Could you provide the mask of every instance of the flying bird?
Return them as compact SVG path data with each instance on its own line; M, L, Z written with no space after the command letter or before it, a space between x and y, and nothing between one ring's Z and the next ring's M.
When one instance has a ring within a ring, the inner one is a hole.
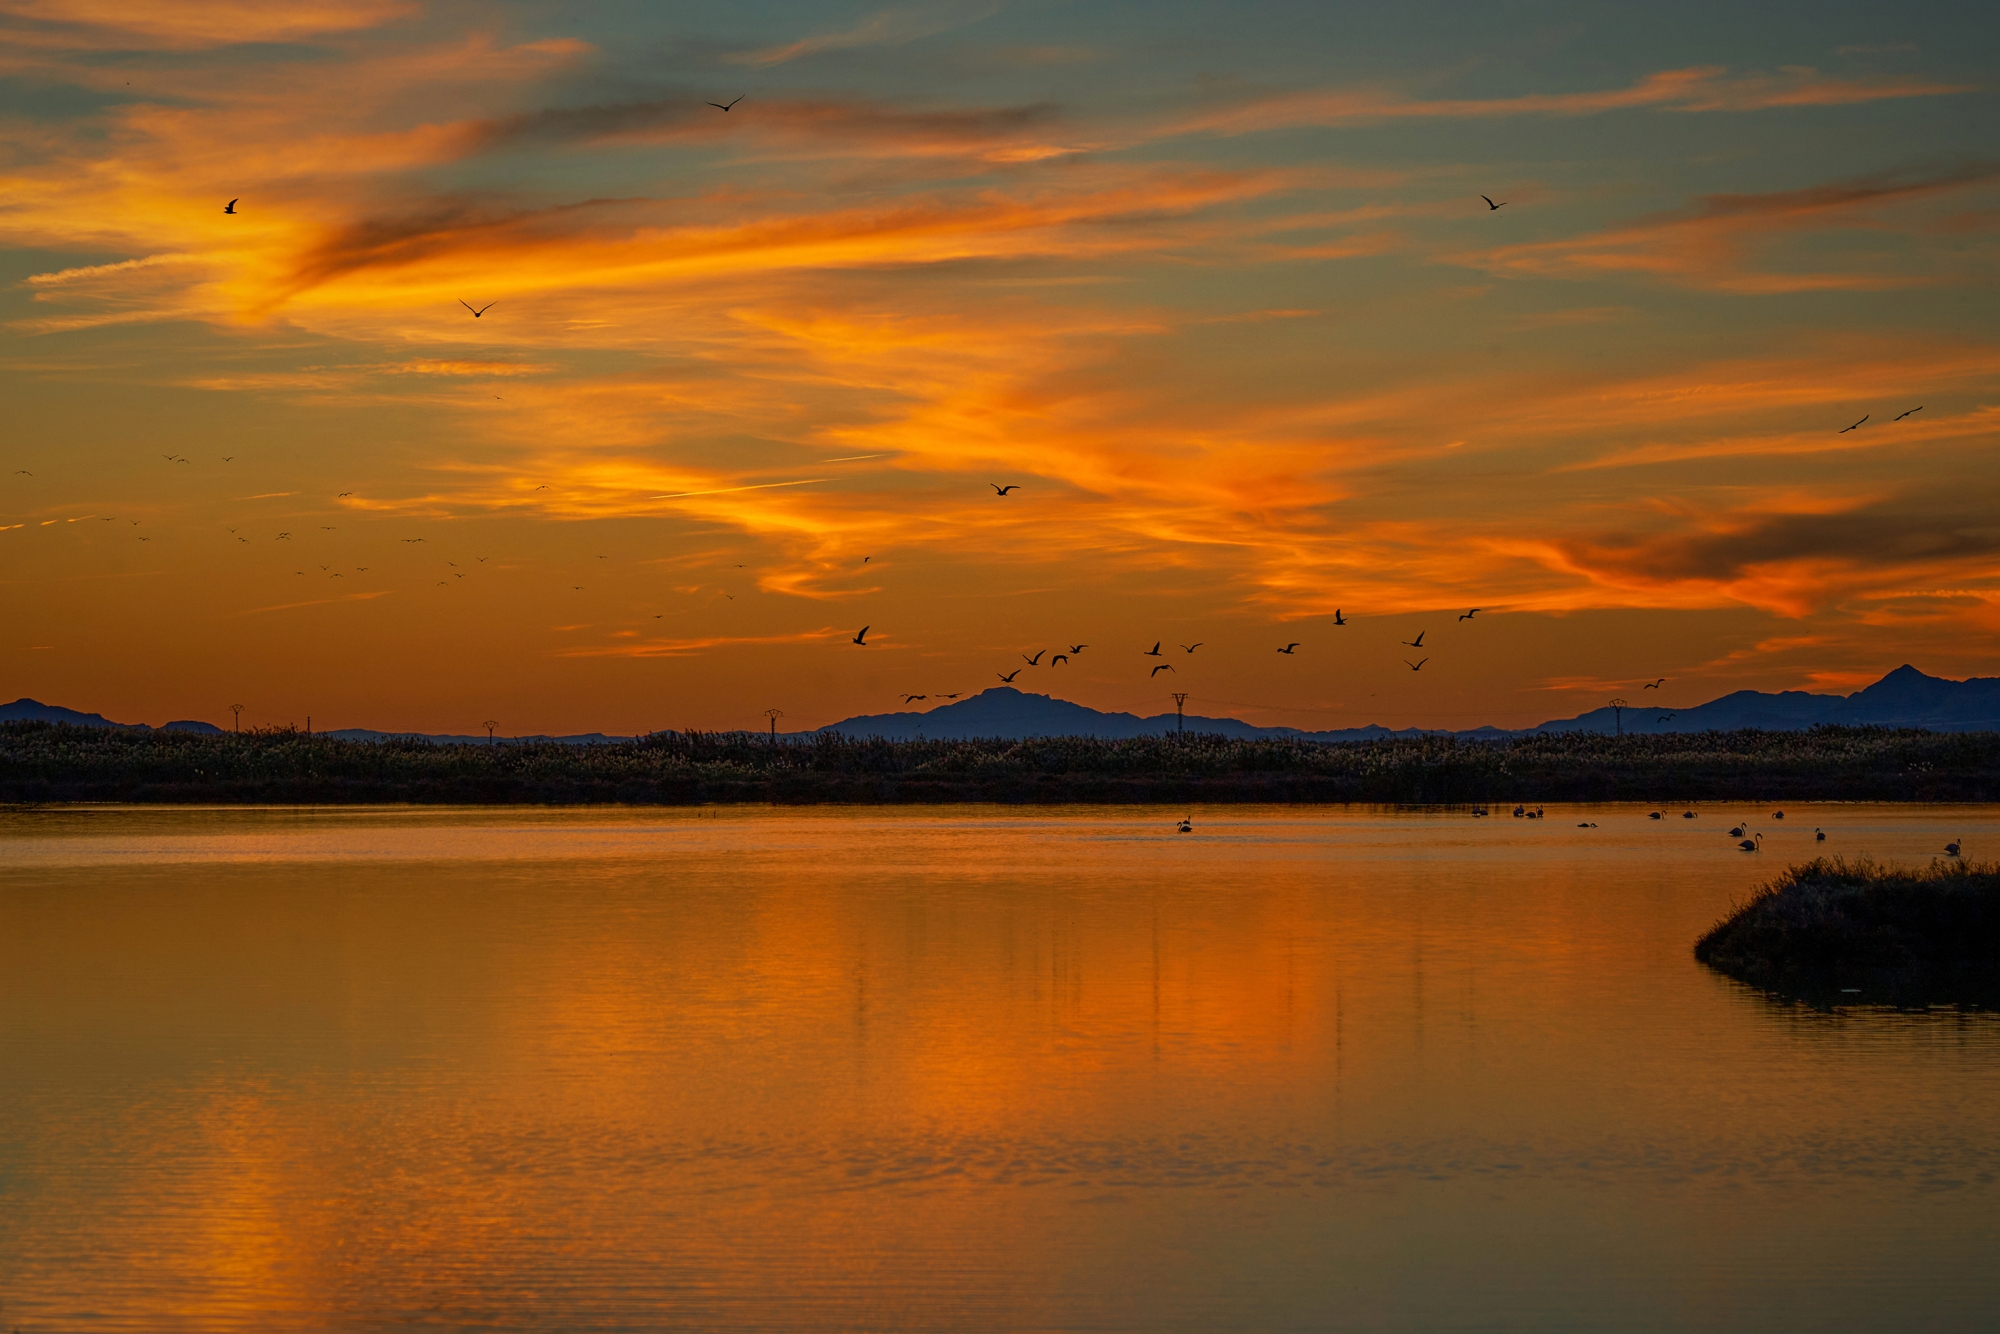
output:
M348 492L338 493L337 498L343 498L352 496L353 492Z
M226 463L233 462L234 456L226 456L221 460Z
M989 483L999 497L1005 497L1012 489L1019 489L1020 484L1010 484L1004 487L995 484Z
M1160 642L1156 642L1152 649L1143 652L1142 656L1161 656L1161 646Z
M236 214L236 205L239 199L231 199L222 211L226 214Z
M1647 689L1656 689L1660 687L1667 678L1659 678L1654 681L1649 683L1645 683L1642 688Z
M1921 406L1909 410L1896 416L1892 421L1899 421L1915 413L1923 410L1922 404Z
M1065 663L1069 662L1069 654L1058 653L1051 658L1050 663L1051 667L1060 663Z
M1047 650L1039 650L1032 658L1026 655L1021 655L1026 663L1032 666L1039 665L1039 660Z
M1022 669L1015 669L1014 671L1006 674L996 674L1003 683L1011 683Z
M906 704L917 701L925 700L929 697L924 694L904 694L903 697Z
M743 95L740 95L729 104L719 104L711 102L705 104L727 112L743 99Z
M15 475L24 475L33 476L33 474L27 470L16 470Z
M1404 660L1406 665L1410 666L1413 671L1420 671L1422 666L1429 661L1427 657L1415 663L1409 663L1408 660Z
M960 697L960 692L952 692L950 693L942 693L938 696L945 699L956 699Z
M1198 641L1195 645L1180 645L1187 653L1191 654L1204 644Z
M479 563L483 563L487 561L491 557L480 557L476 558Z
M1340 609L1336 609L1335 616L1334 625L1339 626L1343 626L1347 623L1344 618Z
M1277 649L1275 652L1286 655L1293 655L1300 643L1295 641L1282 648Z
M501 303L491 300L477 310L472 310L471 306L461 299L458 304L472 311L472 318L476 320L494 307Z
M1461 622L1465 620L1471 619L1482 609L1475 607L1457 618Z
M1175 671L1174 667L1170 664L1163 664L1154 666L1149 676L1149 680L1151 676L1157 676L1158 672L1163 670L1168 671Z
M1421 631L1415 640L1411 641L1400 641L1406 646L1421 648L1423 645L1423 640L1427 631Z
M1079 654L1087 648L1088 644L1077 644L1070 646L1069 651L1070 654Z
M1489 211L1497 211L1498 208L1506 206L1507 201L1503 201L1496 203L1486 196L1483 195L1479 196L1489 204Z
M1863 418L1836 433L1843 434L1856 429L1870 418L1866 413Z
M860 646L866 646L865 641L865 637L871 627L865 626L852 638L851 642Z

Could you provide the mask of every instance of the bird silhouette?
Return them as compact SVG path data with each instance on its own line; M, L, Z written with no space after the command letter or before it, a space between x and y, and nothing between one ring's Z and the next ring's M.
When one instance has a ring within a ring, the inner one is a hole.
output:
M1461 622L1465 620L1472 619L1482 609L1475 607L1457 618Z
M1069 655L1061 653L1057 653L1050 660L1051 668L1059 663L1065 663L1069 662Z
M1489 204L1489 211L1495 211L1499 208L1506 206L1507 201L1503 201L1496 203L1486 196L1483 195L1479 196Z
M1005 497L1012 489L1019 489L1019 484L1010 484L1004 487L997 484L989 483L999 497Z
M1676 715L1670 713L1656 716L1656 723L1674 720Z
M1420 671L1423 665L1429 661L1427 657L1411 664L1408 660L1404 660L1406 665L1410 666L1413 671Z
M1748 852L1755 852L1760 851L1762 834L1758 833L1753 840L1745 837L1737 846L1742 850Z
M482 317L485 312L498 302L489 302L486 306L475 309L461 299L460 304L470 311L475 319Z
M865 641L865 637L871 627L865 626L852 638L851 642L860 646L866 646Z
M1039 660L1047 650L1039 650L1032 658L1026 655L1021 655L1026 663L1031 666L1039 665Z
M728 104L719 104L711 102L705 104L727 112L743 99L743 95L739 95L738 98L734 99Z
M338 493L337 498L351 497L354 493L350 491L348 492Z
M1162 664L1154 666L1149 676L1157 676L1158 672L1163 671L1175 671L1174 667L1170 664Z
M1649 683L1645 683L1642 688L1647 689L1656 689L1660 687L1667 678L1659 678L1654 681Z
M226 463L233 462L234 456L226 456L221 460Z
M1897 415L1892 421L1898 421L1902 420L1906 417L1923 410L1923 406L1921 404L1919 407L1911 409L1903 413Z
M1341 610L1337 608L1334 614L1334 626L1343 626L1347 624Z
M1071 654L1079 654L1087 648L1088 644L1075 644L1070 646L1068 652Z
M1815 841L1825 841L1826 835L1823 829L1816 827L1815 832Z
M950 693L939 693L940 698L956 700L960 697L960 692L952 692Z
M1152 649L1143 652L1142 656L1161 656L1161 642L1156 642Z
M24 475L33 476L33 474L27 470L16 470L15 475Z
M1198 641L1195 645L1180 645L1188 654L1192 654L1197 649L1204 644Z
M1301 645L1295 641L1282 648L1277 649L1275 652L1286 655L1294 655L1296 648Z
M864 556L863 561L864 564L869 563L872 558L868 556Z
M239 199L231 199L222 211L226 214L236 214L236 205Z
M1856 429L1870 417L1865 414L1863 418L1836 433L1843 434Z
M1945 850L1947 856L1955 858L1961 856L1961 842L1956 840L1946 845Z
M1011 683L1022 669L1014 669L1014 671L1006 674L996 674L1003 683Z
M480 563L485 563L491 557L480 557L475 559Z
M925 700L929 697L924 694L904 694L903 698L906 705L916 701Z
M1423 640L1427 631L1419 632L1419 634L1416 639L1412 641L1400 641L1406 646L1421 648L1423 645Z

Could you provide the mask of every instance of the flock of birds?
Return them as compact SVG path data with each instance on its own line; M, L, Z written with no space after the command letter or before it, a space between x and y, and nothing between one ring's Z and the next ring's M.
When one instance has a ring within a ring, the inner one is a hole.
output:
M1737 847L1744 852L1760 852L1764 833L1748 831L1748 820L1743 820L1727 831L1728 837L1738 840ZM1513 818L1534 820L1547 818L1545 808L1539 806L1530 808L1523 804L1512 808ZM1947 857L1955 859L1962 857L1962 837L1946 844L1943 850ZM1649 811L1647 818L1656 822L1668 818L1663 810ZM1828 836L1822 827L1814 827L1815 842L1825 842ZM1483 807L1474 807L1471 812L1472 818L1485 818L1490 813ZM1684 809L1680 817L1687 820L1699 819L1699 813L1692 809ZM1783 809L1771 812L1771 820L1782 821L1786 818ZM1576 828L1598 828L1597 822L1583 821L1577 824Z

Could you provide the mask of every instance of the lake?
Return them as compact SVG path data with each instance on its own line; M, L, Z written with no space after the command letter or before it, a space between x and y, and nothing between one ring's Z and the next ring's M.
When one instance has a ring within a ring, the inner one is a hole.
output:
M1764 998L1693 963L1693 938L1786 864L1822 852L1924 862L1955 837L1982 860L2000 853L2000 809L1821 806L1769 812L1721 804L1656 822L1639 807L1550 808L1547 820L1296 807L1195 810L1189 835L1162 809L61 809L0 811L0 1328L30 1331L611 1330L1991 1330L2000 1318L2000 1019L1984 1013L1813 1010ZM1740 853L1725 831L1743 817L1766 836L1762 853Z

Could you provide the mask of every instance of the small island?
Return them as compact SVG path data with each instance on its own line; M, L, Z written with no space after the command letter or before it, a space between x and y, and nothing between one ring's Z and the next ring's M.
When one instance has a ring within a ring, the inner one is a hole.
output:
M1791 868L1695 943L1695 959L1724 974L1767 991L1822 1004L1965 1005L1990 1008L2000 1001L2000 865L1966 863L1953 858L1915 869L1823 858Z

